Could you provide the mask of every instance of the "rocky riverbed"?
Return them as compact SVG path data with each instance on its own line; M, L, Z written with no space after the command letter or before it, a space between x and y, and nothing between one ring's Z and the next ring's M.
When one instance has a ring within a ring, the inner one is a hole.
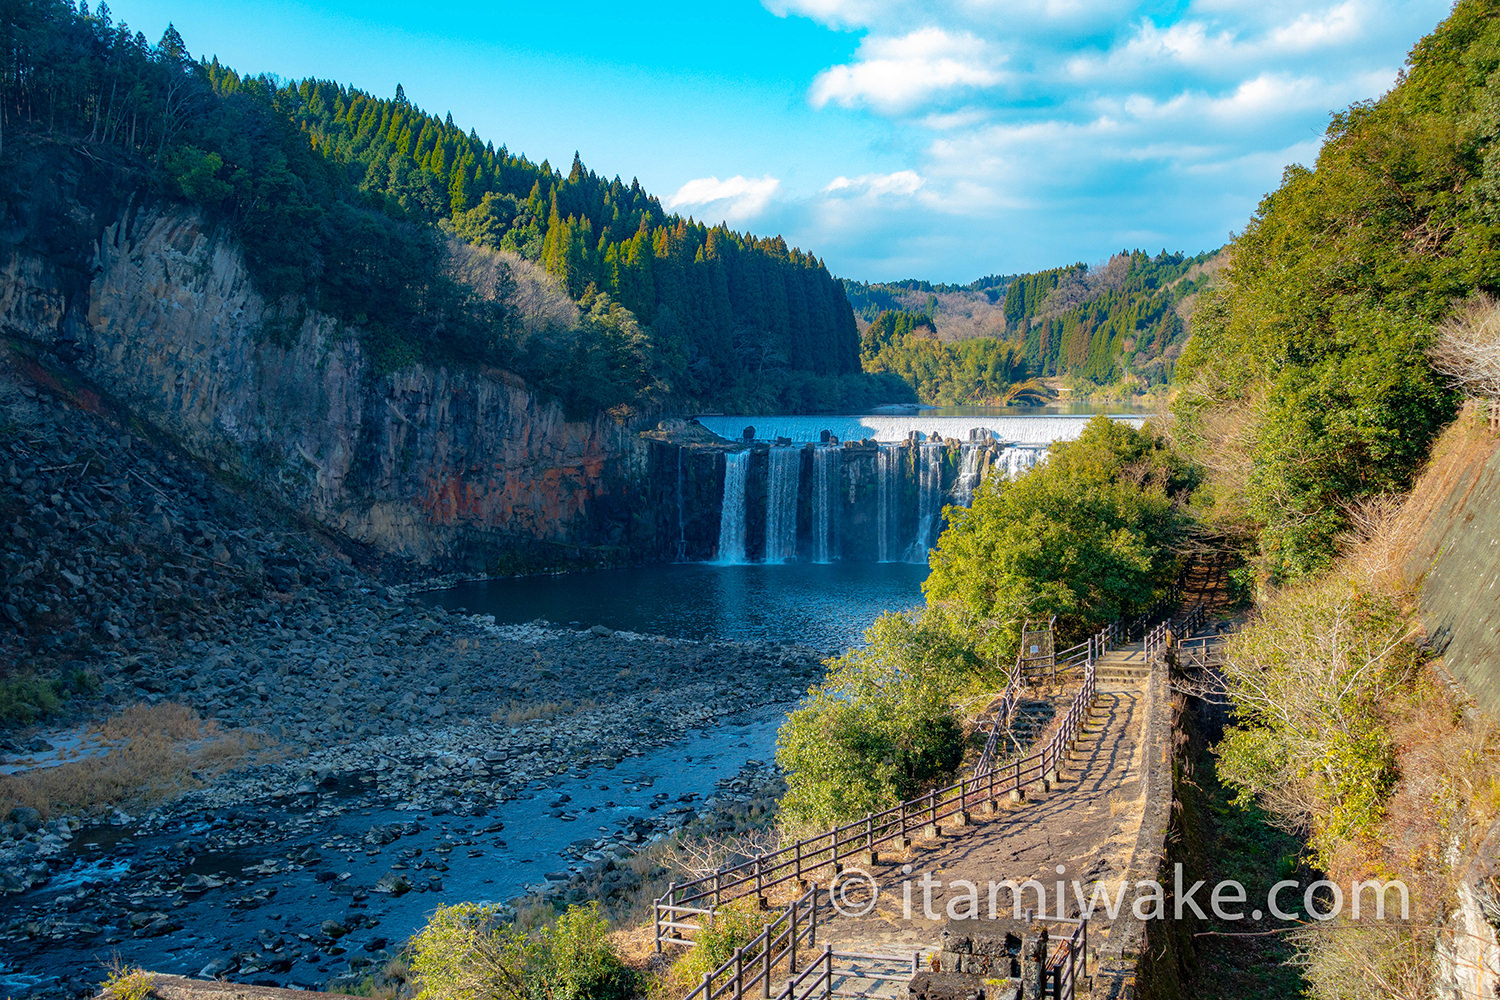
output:
M0 344L0 680L66 677L77 692L59 714L2 731L0 791L14 798L27 773L87 736L87 726L134 704L187 706L228 733L253 734L257 743L243 758L177 778L169 802L141 802L126 791L109 807L57 804L18 808L0 823L0 985L11 996L62 997L86 993L112 955L173 972L316 986L397 946L439 902L478 898L505 900L534 888L564 899L597 890L609 901L631 888L620 861L645 843L706 813L730 813L766 793L775 721L818 673L825 651L791 645L685 641L536 625L496 627L492 620L443 612L386 588L393 571L312 532L297 518L182 457L85 386L67 383Z

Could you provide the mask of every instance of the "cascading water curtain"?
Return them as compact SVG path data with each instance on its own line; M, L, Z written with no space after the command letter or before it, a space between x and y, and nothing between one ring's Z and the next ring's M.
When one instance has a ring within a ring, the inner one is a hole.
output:
M941 472L941 443L925 441L920 443L919 474L919 505L916 535L907 553L907 562L926 563L932 539L932 530L940 508Z
M973 443L962 445L962 459L960 472L955 487L955 499L963 506L970 506L980 481L979 461L981 454L979 447Z
M1046 449L1012 446L1004 449L1000 457L999 464L1008 480L1014 480L1037 465L1044 461L1047 453Z
M746 560L746 483L750 451L726 454L724 485L721 506L721 519L716 562L729 564L743 564Z
M801 467L801 453L799 447L779 446L770 448L767 499L767 517L765 562L770 563L787 561L795 556L796 542L796 509Z
M891 449L883 445L877 447L877 491L878 497L877 512L878 520L877 543L877 557L880 562L889 562L889 537L891 518L892 481L894 476L895 462Z
M820 447L814 450L813 512L814 516L815 563L828 563L834 560L836 548L834 516L833 505L837 495L836 484L843 449L835 447Z
M683 450L679 445L677 449L676 470L676 489L678 538L676 544L676 561L680 563L686 561L686 548L684 510L684 497Z

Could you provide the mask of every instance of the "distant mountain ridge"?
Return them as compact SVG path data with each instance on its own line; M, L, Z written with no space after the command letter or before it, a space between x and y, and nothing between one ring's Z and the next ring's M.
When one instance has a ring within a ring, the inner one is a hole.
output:
M880 324L875 333L885 344L872 343L871 332L883 313L904 314L901 335L926 327L932 339L970 357L984 355L984 364L1008 366L1013 376L1073 380L1085 388L1130 385L1146 388L1165 384L1186 339L1197 296L1224 262L1219 250L1191 256L1164 251L1154 256L1139 250L1122 252L1093 267L1080 263L1022 275L989 275L967 285L937 284L916 280L882 283L844 282L845 291L863 330L862 348L867 370L912 370L908 359L892 356L873 362L882 346L889 346L891 328ZM961 346L974 340L993 340L995 344ZM944 401L961 401L951 393ZM991 361L1003 352L1004 362Z

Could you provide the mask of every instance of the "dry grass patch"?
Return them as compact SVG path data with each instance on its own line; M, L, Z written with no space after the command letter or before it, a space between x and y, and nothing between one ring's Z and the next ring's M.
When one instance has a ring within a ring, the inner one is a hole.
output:
M545 721L596 709L599 705L592 698L583 700L559 702L555 701L535 702L512 700L496 708L491 714L491 721L513 727L517 727L529 722L538 721Z
M106 751L83 759L0 777L0 816L19 806L34 808L45 817L57 814L100 811L114 806L154 804L202 785L203 779L233 767L264 747L264 739L253 733L222 729L216 722L203 720L193 709L173 702L150 706L138 703L89 731L106 743Z

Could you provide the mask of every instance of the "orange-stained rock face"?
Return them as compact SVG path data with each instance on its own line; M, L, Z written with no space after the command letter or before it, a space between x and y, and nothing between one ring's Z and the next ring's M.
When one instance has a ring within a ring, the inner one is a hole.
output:
M0 323L41 345L51 345L64 331L76 346L76 367L118 400L170 435L197 457L245 477L328 526L381 552L429 570L490 570L508 551L565 546L577 562L650 558L658 542L648 524L622 525L622 510L647 492L648 450L633 431L602 415L590 421L570 421L556 404L537 399L512 374L417 366L392 375L375 376L355 336L324 315L309 313L287 347L263 335L271 311L253 287L237 247L182 210L143 211L107 226L90 252L89 267L65 269L36 251L16 250L0 260Z

